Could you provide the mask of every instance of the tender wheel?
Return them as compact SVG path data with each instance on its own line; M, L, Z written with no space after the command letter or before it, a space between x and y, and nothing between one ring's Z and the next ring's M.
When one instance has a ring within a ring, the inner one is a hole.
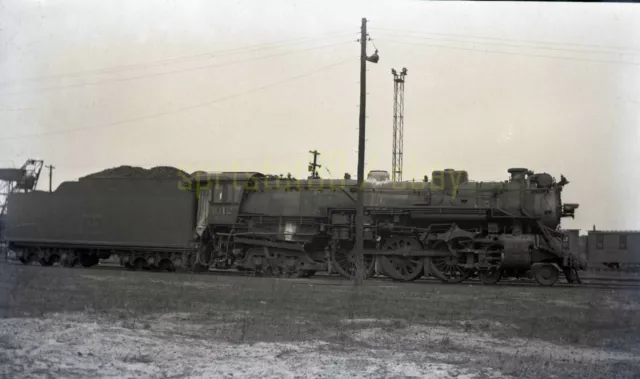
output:
M53 255L51 255L49 259L49 263L52 265L60 265L60 261L61 259L59 255L55 254Z
M23 256L19 258L20 262L24 264L25 265L30 265L34 259L34 255L32 254L30 254L26 256L26 258Z
M174 272L175 270L175 268L172 261L168 259L163 259L159 264L159 270L161 271Z
M483 284L488 285L496 284L502 277L502 270L496 269L491 269L487 270L483 270L477 273L480 280Z
M95 255L82 255L80 259L80 262L83 267L88 268L98 264L99 262L99 258Z
M72 253L64 253L60 259L60 263L63 267L70 268L74 267L76 264L78 260L76 255Z
M53 265L53 261L49 260L51 259L41 258L39 262L41 266L48 267L46 266L51 266Z
M353 279L356 274L356 255L353 249L353 244L341 242L343 243L334 245L332 255L332 267L342 276L349 279ZM363 260L363 275L364 279L369 278L374 274L375 268L375 257L370 255L364 255Z
M425 259L425 265L428 265L429 272L436 278L445 283L459 283L469 278L472 272L473 271L460 266L456 256L450 255L451 256L439 257L432 257ZM440 241L433 245L433 250L450 253L453 253L444 241Z
M533 269L534 278L540 285L545 286L553 286L557 281L559 277L559 273L557 269L553 265L549 264L545 264L537 266Z
M44 258L40 260L40 264L43 266L52 266L56 264L59 264L60 260L60 257L54 253L47 258L46 259Z
M424 272L424 259L418 257L400 256L402 254L410 252L412 248L416 247L419 243L415 238L394 237L387 240L383 246L382 250L400 255L381 256L380 261L384 274L394 279L404 281L413 281L421 277Z
M137 271L141 271L145 269L146 265L146 260L143 258L138 258L134 261L133 265L133 269Z

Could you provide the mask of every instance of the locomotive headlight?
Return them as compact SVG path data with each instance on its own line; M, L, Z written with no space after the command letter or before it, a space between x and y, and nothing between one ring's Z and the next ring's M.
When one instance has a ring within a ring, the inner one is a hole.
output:
M569 203L571 204L564 204L562 210L562 217L569 217L574 218L575 214L575 210L579 207L579 204L573 204Z

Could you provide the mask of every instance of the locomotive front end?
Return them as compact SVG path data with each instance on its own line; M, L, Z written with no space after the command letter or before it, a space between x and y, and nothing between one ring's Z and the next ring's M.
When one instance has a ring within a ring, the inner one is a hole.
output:
M549 174L544 173L531 176L531 182L539 188L548 189L538 194L543 197L543 204L546 204L542 208L546 218L543 218L543 223L550 228L556 229L554 237L561 240L558 254L562 257L564 273L570 281L579 281L577 273L573 274L575 269L584 269L586 264L581 259L579 253L570 247L570 236L568 232L559 232L562 218L575 218L575 211L579 208L579 204L575 203L562 203L562 192L564 188L570 182L561 174L560 181L556 182Z
M560 230L562 218L568 217L575 218L575 212L579 205L574 203L563 203L562 194L564 186L569 183L565 177L561 175L559 181L555 180L553 176L547 173L535 173L525 168L512 168L507 171L511 174L511 179L507 185L513 188L513 192L520 191L521 202L516 201L514 194L508 194L511 206L510 210L515 211L515 206L521 205L521 212L528 220L525 228L530 235L535 238L536 242L531 251L532 263L531 267L535 277L541 284L550 285L556 281L558 273L564 273L570 283L580 282L576 270L582 268L579 255L567 247L566 240L569 236ZM515 251L511 251L506 255L517 256ZM508 267L513 264L504 264ZM516 225L520 224L516 220Z
M539 173L535 174L531 171L524 169L517 170L526 170L527 177L526 184L530 189L531 197L532 201L528 203L527 211L534 216L539 218L544 225L552 229L557 229L561 223L561 219L567 217L575 218L575 211L579 206L579 204L571 203L562 203L562 189L570 182L561 174L561 179L558 183L549 173ZM520 180L525 181L524 177Z
M576 203L566 203L561 206L561 210L560 217L569 217L574 218L575 214L575 210L580 206ZM565 185L569 184L569 181L561 174L561 180L555 185L558 197L559 204L562 204L561 197L561 192Z

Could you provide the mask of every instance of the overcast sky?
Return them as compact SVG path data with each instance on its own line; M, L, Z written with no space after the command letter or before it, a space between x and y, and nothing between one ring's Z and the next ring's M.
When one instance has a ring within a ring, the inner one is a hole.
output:
M564 201L581 203L576 219L563 222L566 228L640 229L640 123L640 7L630 4L482 3L405 1L254 0L250 1L64 0L49 1L1 0L0 11L0 166L21 165L27 157L40 158L55 166L54 184L122 164L145 166L171 165L186 170L227 170L287 173L304 178L310 150L319 149L322 176L356 174L359 88L358 37L361 17L369 18L369 55L378 47L381 62L368 65L367 132L367 169L391 170L393 91L392 68L408 67L405 95L404 178L419 178L437 168L467 169L472 180L506 180L509 167L523 167L568 178ZM47 189L47 180L41 180L39 188Z

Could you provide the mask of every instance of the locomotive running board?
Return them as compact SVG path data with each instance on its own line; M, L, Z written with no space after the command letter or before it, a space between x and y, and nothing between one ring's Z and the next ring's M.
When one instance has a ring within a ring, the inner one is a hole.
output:
M486 220L487 218L489 209L485 208L468 208L446 207L436 207L432 208L426 208L410 209L410 216L412 219L445 220Z

